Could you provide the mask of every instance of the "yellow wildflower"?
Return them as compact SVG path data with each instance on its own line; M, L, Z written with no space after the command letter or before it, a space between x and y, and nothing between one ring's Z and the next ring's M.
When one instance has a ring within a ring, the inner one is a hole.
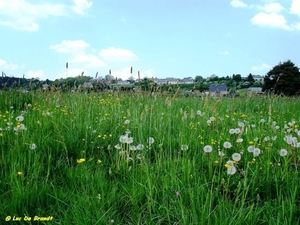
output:
M83 158L79 158L81 159L77 159L77 163L79 164L85 162L85 159Z
M226 168L230 168L231 166L231 164L227 163L225 165Z

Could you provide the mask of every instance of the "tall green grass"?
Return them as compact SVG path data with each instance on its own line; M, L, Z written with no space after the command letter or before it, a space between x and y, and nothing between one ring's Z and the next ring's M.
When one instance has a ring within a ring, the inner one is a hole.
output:
M0 196L0 224L7 224L6 220L8 216L22 217L20 224L227 224L300 224L300 192L299 159L300 127L299 100L291 98L261 97L226 99L180 97L140 94L103 93L99 94L24 93L2 92L0 103ZM237 171L233 174L227 174L228 160L232 161L232 165ZM51 221L38 222L34 221L34 216L46 217L51 216ZM260 154L254 157L253 153L248 151L249 145L260 149ZM241 153L241 160L235 162L232 158L233 153ZM207 145L212 147L212 151L207 154L203 149ZM282 157L279 153L281 149L287 149L287 155ZM223 146L224 142L230 142L232 147L227 149ZM230 129L238 129L239 133L231 134ZM31 221L25 221L25 216L32 217ZM155 142L148 142L151 136Z

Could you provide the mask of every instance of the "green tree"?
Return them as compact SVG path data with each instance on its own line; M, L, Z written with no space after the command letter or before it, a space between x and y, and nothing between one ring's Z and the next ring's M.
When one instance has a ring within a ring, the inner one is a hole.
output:
M247 81L251 82L255 82L255 81L252 74L250 73L247 78Z
M242 80L241 74L233 74L232 79L237 82L243 81Z
M204 79L202 76L198 75L197 75L194 80L195 83L203 81Z
M298 91L299 93L300 81L300 75L299 68L295 66L295 64L289 60L286 61L282 63L281 62L270 70L266 75L264 79L263 91L271 91L275 93L276 94L283 94L288 96L295 95Z

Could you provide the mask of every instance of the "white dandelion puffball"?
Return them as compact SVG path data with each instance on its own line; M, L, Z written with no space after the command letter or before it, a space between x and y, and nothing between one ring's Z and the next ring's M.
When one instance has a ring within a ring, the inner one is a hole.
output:
M241 154L239 153L235 153L232 155L232 159L235 161L240 161L241 159Z
M285 157L288 153L286 149L281 149L279 152L280 156L284 157L284 155Z
M212 152L212 146L208 145L206 145L206 147L205 145L203 149L204 151L204 152L208 153Z
M225 149L226 147L228 149L232 147L232 144L230 142L226 141L226 143L225 141L223 145Z

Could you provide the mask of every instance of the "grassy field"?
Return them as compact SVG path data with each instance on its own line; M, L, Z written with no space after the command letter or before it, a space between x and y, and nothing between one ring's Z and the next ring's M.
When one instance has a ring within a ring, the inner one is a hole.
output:
M0 100L0 224L100 224L158 224L189 225L214 224L219 225L300 224L300 178L299 174L300 152L300 99L268 97L237 98L233 99L225 98L220 99L150 95L146 94L128 94L116 93L86 94L37 93L1 92Z

